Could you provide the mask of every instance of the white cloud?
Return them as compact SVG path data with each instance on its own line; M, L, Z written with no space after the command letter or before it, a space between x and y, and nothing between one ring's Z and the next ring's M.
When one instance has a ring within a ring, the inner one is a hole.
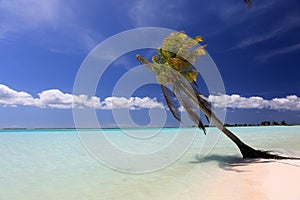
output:
M88 96L84 95L80 95L76 96L76 95L64 93L59 90L55 89L50 89L52 90L47 90L42 92L38 94L39 98L35 99L35 106L46 108L46 107L53 108L69 109L70 108L81 108L88 107L101 108L101 105L100 98L94 96L89 98Z
M26 105L24 106L30 105L34 105L35 100L34 99L31 95L27 93L22 91L20 92L14 91L16 90L11 89L5 85L0 84L0 105L7 106L12 106L14 107L18 105Z
M131 98L128 99L123 97L107 97L103 102L103 109L108 109L125 108L134 109L134 106L133 99Z
M136 107L141 108L164 108L163 104L157 101L157 99L155 98L152 99L148 97L141 98L139 97L134 97L134 102Z
M51 89L53 90L47 90L42 92L38 94L39 98L36 102L37 102L37 105L41 107L60 108L68 108L72 107L73 95L69 94L65 94L60 91L56 89Z
M252 97L248 98L239 96L241 95L234 94L232 95L222 95L218 96L210 95L208 99L209 101L213 103L215 107L219 107L238 108L265 108L268 101L260 97Z
M269 105L271 109L275 109L284 110L284 109L289 110L296 110L300 111L300 97L298 97L295 95L291 95L284 98L275 98L270 101L270 105Z
M38 98L33 98L33 96L25 92L19 92L12 89L6 86L7 85L0 84L0 105L5 106L11 106L15 107L20 105L21 106L33 106L43 108L69 109L74 108L85 108L108 109L113 109L128 108L132 110L147 108L152 108L156 107L160 108L164 108L162 103L158 102L156 98L142 97L144 98L136 97L132 97L128 98L122 97L108 97L101 103L100 98L95 96L89 97L86 95L76 95L64 93L57 89L45 90L38 94Z
M64 93L57 89L45 90L38 94L38 98L35 98L27 92L14 90L0 83L0 106L8 107L25 106L33 106L43 108L68 109L74 108L78 109L85 108L91 108L107 110L124 108L132 110L159 108L166 109L162 102L158 102L156 98L144 97L131 97L127 98L123 97L108 97L101 101L99 97L94 96L90 97L86 95L76 95ZM267 100L257 96L247 97L243 97L237 94L226 95L210 95L207 100L212 103L216 107L222 108L247 109L264 109L287 110L300 111L300 97L294 95L290 95L283 98L274 98L270 100ZM185 110L181 107L181 111Z
M102 102L103 106L102 109L109 109L124 108L128 108L131 110L141 109L146 108L156 108L154 107L160 108L164 108L163 104L159 102L158 102L156 98L152 99L148 97L142 97L144 98L136 97L131 97L127 99L128 98L122 97L108 97Z
M224 107L229 108L233 108L248 109L252 108L263 109L287 110L300 111L300 98L295 95L286 96L285 98L274 98L270 100L266 100L261 97L254 96L252 97L241 97L240 95L235 94L231 95L220 95L218 96L210 95L208 99L211 103L212 102L215 107L224 108Z

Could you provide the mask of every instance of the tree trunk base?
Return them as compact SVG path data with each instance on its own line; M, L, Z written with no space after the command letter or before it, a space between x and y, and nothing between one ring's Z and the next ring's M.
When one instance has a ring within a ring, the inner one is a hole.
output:
M243 147L239 147L240 150L242 154L244 159L259 159L257 158L264 159L289 159L300 160L300 158L294 157L289 157L281 156L271 152L272 151L263 151L254 149L246 145L241 146Z

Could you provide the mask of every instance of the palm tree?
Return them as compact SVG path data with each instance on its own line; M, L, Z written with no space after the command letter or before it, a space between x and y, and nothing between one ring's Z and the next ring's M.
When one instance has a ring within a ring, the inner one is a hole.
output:
M190 119L197 124L199 128L205 132L205 128L198 111L200 110L203 112L207 119L212 121L218 129L219 129L237 145L244 159L245 158L260 158L283 159L296 159L298 158L293 158L281 156L274 154L269 151L263 151L254 149L243 142L234 134L223 125L223 124L212 111L210 104L202 94L201 95L197 88L197 79L198 71L194 66L196 60L199 56L207 54L205 50L206 45L198 45L204 41L199 35L193 38L188 38L186 34L182 32L172 33L165 38L162 44L162 47L157 49L157 55L154 55L151 62L139 55L135 56L140 62L146 66L149 71L153 72L156 76L157 81L161 86L162 92L169 108L175 119L181 121L180 103L186 111ZM167 88L171 85L172 89Z

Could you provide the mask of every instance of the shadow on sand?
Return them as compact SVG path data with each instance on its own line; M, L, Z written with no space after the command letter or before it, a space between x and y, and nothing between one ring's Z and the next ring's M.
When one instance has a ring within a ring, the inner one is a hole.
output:
M211 155L204 157L195 156L196 160L197 161L191 161L190 163L198 164L200 163L217 162L218 165L221 169L226 170L238 172L249 172L249 171L237 169L236 167L249 165L255 163L265 163L276 162L276 160L272 160L252 159L244 159L240 157L236 156L217 155L215 154L216 155Z

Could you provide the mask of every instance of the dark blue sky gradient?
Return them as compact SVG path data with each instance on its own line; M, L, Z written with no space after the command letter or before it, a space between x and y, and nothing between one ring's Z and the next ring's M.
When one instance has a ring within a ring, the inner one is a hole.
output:
M300 96L300 55L300 0L279 0L275 1L261 0L253 1L253 7L249 9L244 5L243 0L231 0L195 1L189 0L169 1L165 0L153 1L123 1L119 0L105 1L80 0L76 1L44 1L28 4L20 0L14 0L6 2L0 1L0 83L18 91L24 91L35 97L44 90L57 89L65 93L72 93L73 85L77 71L84 59L93 48L102 41L115 34L132 28L152 26L169 28L179 31L183 30L190 36L203 35L204 41L208 44L207 49L217 66L222 76L226 89L226 94L237 94L244 97L259 96L268 100L275 98L283 98L289 95ZM73 127L72 109L61 109L39 108L27 106L10 107L0 106L0 127ZM300 123L300 112L287 110L253 109L229 109L226 121L230 123L258 123L263 120L285 120L290 123ZM106 86L98 90L96 95L103 99L110 96L115 83L121 75L133 67L139 65L135 58L136 51L127 54L115 61L106 72L106 76L98 83ZM158 102L164 102L160 89L157 85L149 85L136 91L135 96L157 98ZM140 124L145 125L149 121L148 110L133 111L133 118ZM114 122L109 110L97 110L98 114L108 126L113 126ZM167 126L172 126L178 123L169 115ZM152 55L150 50L140 50L140 55ZM200 85L204 94L208 95L205 87Z

